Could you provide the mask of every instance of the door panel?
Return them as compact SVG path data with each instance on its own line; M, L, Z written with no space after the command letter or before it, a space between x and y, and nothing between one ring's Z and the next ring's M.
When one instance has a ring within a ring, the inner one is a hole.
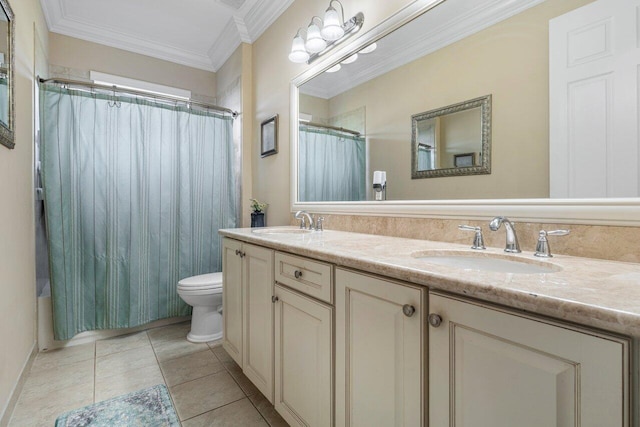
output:
M442 316L442 325L429 328L430 426L466 426L489 425L493 427L582 426L628 426L628 341L614 337L599 336L473 303L432 293L429 298L430 312Z
M244 330L243 372L266 397L273 404L273 305L271 299L273 295L274 273L274 251L245 243L242 250L245 254L243 276L243 292L246 309L243 316Z
M275 358L276 362L275 403L276 409L291 426L332 426L332 388L333 384L332 359L332 320L333 308L318 302L276 284L276 294L277 298L275 320Z
M225 238L223 240L223 314L223 347L232 358L242 367L243 327L243 318L242 277L242 259L236 252L240 251L242 247L241 242Z
M424 290L336 268L336 364L336 426L413 426L422 425L423 409L423 388L426 375L423 369L424 343L423 291ZM405 304L413 306L416 311L410 318L402 313Z

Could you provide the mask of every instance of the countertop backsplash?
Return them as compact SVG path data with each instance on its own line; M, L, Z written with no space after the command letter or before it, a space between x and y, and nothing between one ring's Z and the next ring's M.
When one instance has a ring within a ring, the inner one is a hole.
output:
M566 236L549 236L549 242L552 253L607 260L640 263L640 227L626 227L614 226L520 222L514 221L521 249L525 253L535 251L539 230L570 229L570 234ZM325 218L324 225L326 229L408 238L472 245L473 233L458 230L457 225L464 224L482 227L485 243L489 247L503 247L505 243L505 230L493 232L488 228L490 217L483 221L377 216L337 215L322 214ZM292 218L291 225L295 225L299 222Z

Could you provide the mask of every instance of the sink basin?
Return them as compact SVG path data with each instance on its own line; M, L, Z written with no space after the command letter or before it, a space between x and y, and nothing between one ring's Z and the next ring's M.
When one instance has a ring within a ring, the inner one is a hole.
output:
M304 234L313 233L314 230L303 229L297 228L280 228L274 227L272 228L256 228L252 230L252 233L259 234L271 235L282 234Z
M412 257L425 261L427 263L452 267L468 270L518 274L534 274L553 273L563 270L560 266L546 262L517 258L507 255L488 253L475 253L447 251L434 252L434 251L412 253Z

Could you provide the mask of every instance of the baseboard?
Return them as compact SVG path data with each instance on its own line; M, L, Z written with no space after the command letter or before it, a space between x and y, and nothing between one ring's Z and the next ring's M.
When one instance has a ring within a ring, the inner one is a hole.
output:
M4 427L8 426L10 420L14 409L16 405L34 360L37 354L37 349L36 342L34 342L29 356L26 360L22 368L22 370L14 387L11 393L7 403L0 417L0 427Z

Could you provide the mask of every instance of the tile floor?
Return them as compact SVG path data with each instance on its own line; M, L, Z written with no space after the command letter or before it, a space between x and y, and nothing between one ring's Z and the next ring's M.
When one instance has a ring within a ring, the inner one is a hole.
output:
M185 337L191 325L187 322L73 347L41 353L37 355L9 423L10 427L53 426L58 415L66 411L158 384L166 384L183 427L220 426L288 426L268 401L243 374L240 368L226 353L219 342L200 344L189 343Z

